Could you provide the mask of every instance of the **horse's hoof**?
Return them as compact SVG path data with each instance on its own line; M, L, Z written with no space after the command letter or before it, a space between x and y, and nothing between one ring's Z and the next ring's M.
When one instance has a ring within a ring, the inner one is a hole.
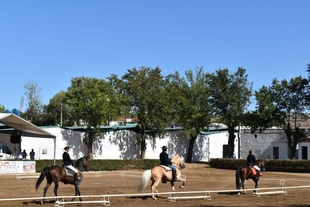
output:
M180 188L184 188L186 186L181 185Z
M155 200L157 200L157 198L153 196L152 198Z

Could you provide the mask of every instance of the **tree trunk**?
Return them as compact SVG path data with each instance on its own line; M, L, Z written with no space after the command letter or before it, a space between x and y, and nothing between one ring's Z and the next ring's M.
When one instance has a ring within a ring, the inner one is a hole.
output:
M94 140L94 138L95 134L91 131L93 129L89 128L88 128L84 138L83 141L86 144L87 148L87 155L88 159L93 159L93 153L92 148Z
M236 135L235 134L234 126L232 125L233 126L228 126L229 137L228 140L228 155L227 155L229 159L231 157L234 151L234 147L235 147L234 143Z
M141 141L140 139L141 143L141 148L140 155L140 159L145 159L146 147L146 133L144 128L142 128L141 133Z
M197 136L191 136L190 140L189 141L189 145L187 157L186 161L187 163L191 163L192 161L193 150L194 144L197 138Z
M295 151L293 145L293 141L291 135L292 137L291 129L289 121L287 124L287 128L285 130L286 136L288 141L288 145L290 154L289 156L291 160L295 155Z

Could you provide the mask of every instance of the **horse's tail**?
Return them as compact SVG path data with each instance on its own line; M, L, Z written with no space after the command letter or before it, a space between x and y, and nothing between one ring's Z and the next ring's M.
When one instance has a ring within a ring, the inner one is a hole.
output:
M137 189L137 190L140 194L144 189L146 187L147 187L150 182L151 178L151 170L149 169L150 170L146 170L142 175L140 185Z
M236 176L236 189L240 189L240 185L241 171L241 167L239 166L236 171L235 178Z
M46 175L49 171L49 167L45 167L41 173L40 176L37 181L35 187L36 190L38 190L38 188L44 179Z

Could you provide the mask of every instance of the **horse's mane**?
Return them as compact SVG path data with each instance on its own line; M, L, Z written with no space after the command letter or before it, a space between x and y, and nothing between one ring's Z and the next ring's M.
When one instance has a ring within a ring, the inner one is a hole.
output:
M178 158L182 159L182 155L180 154L178 154L174 156L171 160L171 161L177 159Z

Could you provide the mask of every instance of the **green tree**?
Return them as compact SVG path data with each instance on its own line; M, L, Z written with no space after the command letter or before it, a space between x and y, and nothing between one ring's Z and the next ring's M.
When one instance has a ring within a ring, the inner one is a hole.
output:
M4 105L1 105L0 103L0 112L3 112L5 109Z
M72 113L70 109L67 104L65 104L66 91L61 91L55 95L50 99L49 103L44 109L46 117L46 125L58 125L62 127L63 126L73 126L76 122L77 124L78 120L74 120L73 115L70 114Z
M218 118L221 122L227 125L229 135L228 142L229 158L234 150L235 130L236 127L239 126L242 117L250 103L250 99L252 95L252 82L248 82L248 76L246 73L246 69L239 67L237 71L233 73L229 73L229 69L219 69L213 73L207 74L207 82L210 89L210 97L209 102L212 106L214 111L213 112L214 116Z
M93 157L93 150L92 148L95 140L101 138L100 126L106 125L110 117L115 116L118 111L118 104L116 96L114 91L111 85L106 81L102 79L82 77L71 78L71 85L68 89L66 93L65 100L65 104L67 104L74 117L75 120L81 120L83 123L77 122L78 125L84 124L87 128L86 134L87 134L83 140L86 145L88 149L88 156L91 160Z
M308 99L309 95L309 81L310 80L300 77L293 78L288 81L285 79L281 81L274 79L270 87L263 86L259 91L255 92L257 103L257 107L256 115L257 119L254 123L250 125L254 130L258 129L261 131L268 128L274 126L282 127L285 131L290 151L290 157L294 158L296 153L296 149L298 142L302 140L305 136L303 130L298 127L297 120L301 118L306 117L306 112L308 111L309 107Z
M157 67L154 69L142 66L138 69L134 68L129 70L119 79L117 75L113 74L109 77L111 83L119 94L122 95L122 100L127 100L126 104L130 107L131 113L137 117L141 133L140 140L136 140L140 143L140 152L141 150L140 158L144 160L146 149L147 130L151 130L154 136L157 135L162 136L165 132L162 130L169 124L172 109L168 90L169 80L169 76L165 77L161 73L161 69Z
M250 126L251 128L252 133L258 132L261 133L262 131L275 126L282 126L285 124L285 120L282 118L286 115L284 113L278 109L274 103L273 98L274 96L270 87L264 86L263 85L260 89L255 91L254 94L256 98L256 109L253 111L249 111L245 113L242 119L242 124L245 126Z
M200 132L205 130L205 127L209 126L211 118L212 107L209 103L210 94L209 93L209 88L206 83L206 75L203 71L202 67L195 70L185 70L185 77L181 77L177 71L175 74L171 86L175 89L171 90L172 97L176 100L173 100L175 111L175 121L182 126L186 134L189 138L189 146L187 155L186 162L192 162L193 148L198 135L200 134Z
M41 94L42 88L38 86L38 83L31 80L28 80L26 84L24 85L25 91L24 93L26 97L27 102L26 107L26 109L23 116L24 116L26 120L30 120L32 124L38 125L42 125L43 113L44 104L43 103Z
M308 76L310 77L310 63L307 64L307 68L306 72L308 72Z

